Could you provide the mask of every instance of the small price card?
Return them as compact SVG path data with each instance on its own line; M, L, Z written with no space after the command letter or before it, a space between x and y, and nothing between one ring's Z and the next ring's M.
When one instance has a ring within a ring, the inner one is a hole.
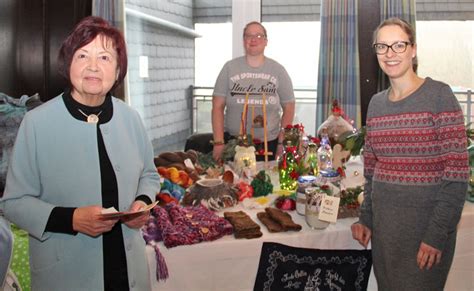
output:
M189 168L193 170L195 170L195 168L191 160L189 158L184 160L184 165L188 168Z
M337 219L340 200L340 199L341 198L327 195L325 195L322 201L318 218L320 220L329 222L336 223Z

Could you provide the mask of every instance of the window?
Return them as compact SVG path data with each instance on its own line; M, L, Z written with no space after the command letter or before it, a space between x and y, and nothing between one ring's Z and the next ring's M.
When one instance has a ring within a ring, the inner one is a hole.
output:
M295 123L303 123L307 132L314 133L315 121L315 105L319 56L320 22L264 22L268 37L268 44L264 54L282 64L288 72L292 80L297 100ZM194 28L202 37L195 40L195 87L213 87L216 79L224 63L232 58L232 23L202 24L197 23ZM197 99L196 122L196 132L210 132L211 128L210 112L211 108L210 99L205 100ZM212 94L212 91L207 91L207 94Z
M462 89L474 88L473 60L474 54L474 21L417 21L416 27L417 31L418 54L418 74L423 77L429 76L434 79L442 81L448 84L452 87Z

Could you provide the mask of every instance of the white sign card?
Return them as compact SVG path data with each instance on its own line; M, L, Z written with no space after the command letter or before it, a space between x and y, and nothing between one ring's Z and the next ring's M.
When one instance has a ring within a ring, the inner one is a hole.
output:
M320 220L329 222L336 223L337 219L340 200L340 197L336 197L327 195L325 195L322 201L318 218Z

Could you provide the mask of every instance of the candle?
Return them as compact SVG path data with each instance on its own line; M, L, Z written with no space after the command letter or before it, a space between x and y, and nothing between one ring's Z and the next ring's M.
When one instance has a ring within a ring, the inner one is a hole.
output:
M262 96L263 102L263 108L262 106L263 114L263 118L264 136L264 145L265 163L265 168L267 168L268 158L268 153L267 134L267 129L266 110L266 96L264 92Z
M252 104L251 111L251 125L252 123L251 131L251 137L252 141L254 137L254 128L253 123L255 116L254 117L255 113L255 106L256 105Z
M246 124L247 126L247 111L249 94L247 91L245 98L245 100L242 113L241 116L241 121L240 128L239 132L241 137L245 136L247 132Z
M244 127L243 134L246 135L247 133L247 120L248 104L249 94L247 91L245 98L245 100L243 110L243 115Z

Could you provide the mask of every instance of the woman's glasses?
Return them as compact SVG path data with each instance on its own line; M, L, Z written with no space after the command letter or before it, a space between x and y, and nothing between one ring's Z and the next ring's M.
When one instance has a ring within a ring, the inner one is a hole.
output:
M391 45L389 45L381 43L375 43L373 46L374 49L376 54L381 55L385 54L388 52L389 48L395 53L402 53L406 51L408 45L412 45L412 43L411 42L403 41L398 41L400 42L396 42Z

